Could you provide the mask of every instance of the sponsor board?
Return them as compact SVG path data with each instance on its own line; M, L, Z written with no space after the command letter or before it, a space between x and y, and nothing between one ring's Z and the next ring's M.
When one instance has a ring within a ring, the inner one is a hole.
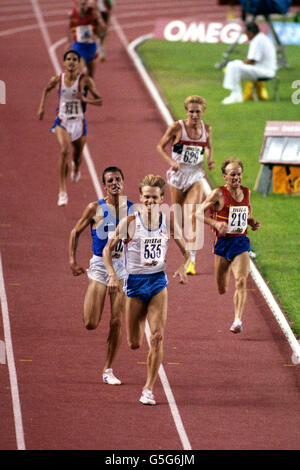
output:
M160 39L169 41L209 43L222 43L231 44L238 40L239 43L244 43L248 41L246 34L243 33L244 27L244 23L241 21L233 21L215 22L190 19L165 19L163 18L156 21L153 37L155 39ZM268 25L265 23L261 23L260 28L261 32L268 33L269 29Z

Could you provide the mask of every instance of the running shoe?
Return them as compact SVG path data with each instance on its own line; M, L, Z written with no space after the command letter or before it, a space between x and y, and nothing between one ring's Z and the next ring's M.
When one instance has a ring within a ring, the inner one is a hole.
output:
M121 381L114 376L112 368L108 368L110 369L106 369L103 373L103 382L112 385L120 385L121 383Z
M62 206L67 205L68 201L68 196L66 192L60 192L58 196L58 200L57 204L58 206Z
M235 320L233 324L231 325L230 330L231 332L235 334L238 333L242 332L242 324L241 320Z
M190 261L186 271L186 274L194 275L196 274L195 267L195 263L191 261Z
M139 401L144 404L147 405L156 405L156 400L155 402L154 396L151 390L150 389L147 389L143 390L143 391Z
M79 169L75 170L75 166L74 162L72 162L71 179L74 183L77 183L79 180L81 176L81 173Z

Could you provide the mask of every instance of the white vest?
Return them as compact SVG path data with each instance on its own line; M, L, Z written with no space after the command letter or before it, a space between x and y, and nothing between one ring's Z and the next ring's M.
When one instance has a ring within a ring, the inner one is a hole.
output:
M165 259L168 246L168 231L165 214L161 214L161 223L157 229L148 229L144 226L139 213L135 212L135 233L129 242L125 246L125 257L126 269L128 274L150 274L162 271L164 271L166 266Z
M81 75L80 73L74 83L71 87L66 87L64 81L65 74L63 72L60 77L59 100L58 117L63 120L70 119L83 118L84 114L81 99L76 98L76 94L79 90L79 83Z

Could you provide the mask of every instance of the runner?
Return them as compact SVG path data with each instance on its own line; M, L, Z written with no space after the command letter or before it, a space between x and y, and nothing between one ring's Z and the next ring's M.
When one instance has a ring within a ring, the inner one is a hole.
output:
M98 40L98 36L106 30L106 26L97 8L90 6L88 0L78 0L76 3L78 7L73 9L69 16L69 23L68 36L69 48L78 52L83 60L86 66L88 74L93 78L95 73L95 67L97 56Z
M231 270L235 279L235 291L233 300L234 306L234 321L230 328L233 333L240 333L242 330L242 318L245 306L247 295L247 291L246 287L250 269L249 250L250 252L250 241L247 236L247 226L250 225L253 231L260 228L260 223L252 218L252 208L250 202L250 190L241 185L243 170L243 163L235 158L230 158L223 162L221 169L226 184L217 188L211 192L203 203L202 208L205 213L209 209L211 212L211 216L204 216L204 222L212 227L216 232L216 238L214 247L215 263L215 277L219 294L223 294L227 292L229 284L230 274Z
M102 32L100 32L99 37L100 42L99 47L99 58L102 62L106 60L107 53L106 48L106 42L108 33L108 29L110 21L112 10L115 4L116 3L112 0L94 0L90 3L93 3L98 9L106 26L106 29Z
M141 206L140 210L129 216L120 223L113 238L109 240L104 250L103 255L109 277L108 290L113 293L120 289L116 273L112 261L112 252L122 239L124 240L127 277L124 288L126 295L126 312L127 334L128 343L131 349L136 349L141 346L145 328L146 320L148 320L151 334L150 345L147 362L147 378L140 399L141 403L155 406L156 402L153 394L153 389L163 357L163 348L164 332L167 315L167 288L168 282L165 272L165 260L169 235L173 237L183 256L182 263L174 275L174 277L178 275L180 283L186 283L187 279L185 272L189 259L189 253L185 249L184 239L175 230L174 221L160 211L160 205L163 201L165 182L160 176L146 175L139 184Z
M80 55L75 51L70 50L65 53L63 58L65 71L61 74L50 79L47 85L43 91L40 106L38 112L39 119L42 120L44 116L46 99L51 90L58 87L58 103L57 116L54 124L51 129L56 135L60 148L59 173L59 185L58 206L65 206L68 202L67 187L66 180L69 168L68 163L69 148L71 143L73 148L73 156L71 178L73 182L77 183L80 178L80 167L82 159L82 153L86 141L87 131L87 124L84 117L87 104L102 106L102 99L99 94L92 79L86 75L79 73ZM88 90L92 95L93 99L87 97Z
M69 263L74 276L78 276L87 272L76 260L76 255L79 238L83 231L90 225L93 244L93 254L87 274L90 281L85 295L83 320L85 327L89 330L96 329L101 319L104 306L109 278L103 260L103 250L106 243L118 224L121 217L126 217L131 210L132 203L122 196L124 181L123 171L116 167L109 167L104 170L102 178L106 194L104 198L89 204L86 208L82 216L71 231L69 243ZM121 342L121 336L122 318L124 310L124 295L122 288L125 272L122 240L112 252L113 264L116 274L116 284L121 288L114 291L109 290L111 309L110 329L108 333L106 358L103 373L103 381L108 384L115 385L120 385L121 381L114 376L112 366Z
M205 175L202 166L204 156L206 156L209 170L213 170L215 165L212 157L213 153L212 144L212 128L201 120L206 109L206 101L203 97L196 95L192 95L185 99L184 104L187 114L187 119L177 121L170 125L157 145L157 152L172 166L167 172L167 179L170 189L172 204L178 204L184 209L185 204L191 208L192 225L193 233L195 233L195 221L196 206L202 202L203 192L203 187L202 180ZM187 274L196 274L195 266L196 250L191 250L191 260L187 269ZM172 156L170 157L166 150L167 145L171 143L172 147ZM183 225L183 220L178 222Z

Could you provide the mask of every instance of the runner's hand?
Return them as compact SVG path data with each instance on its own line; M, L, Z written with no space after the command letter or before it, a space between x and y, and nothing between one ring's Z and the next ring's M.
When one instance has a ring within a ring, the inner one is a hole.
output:
M87 271L82 267L80 266L76 263L72 263L71 262L70 267L74 276L78 276L85 273Z
M173 278L179 276L179 282L183 284L186 284L188 280L185 271L185 265L183 265L174 273Z

